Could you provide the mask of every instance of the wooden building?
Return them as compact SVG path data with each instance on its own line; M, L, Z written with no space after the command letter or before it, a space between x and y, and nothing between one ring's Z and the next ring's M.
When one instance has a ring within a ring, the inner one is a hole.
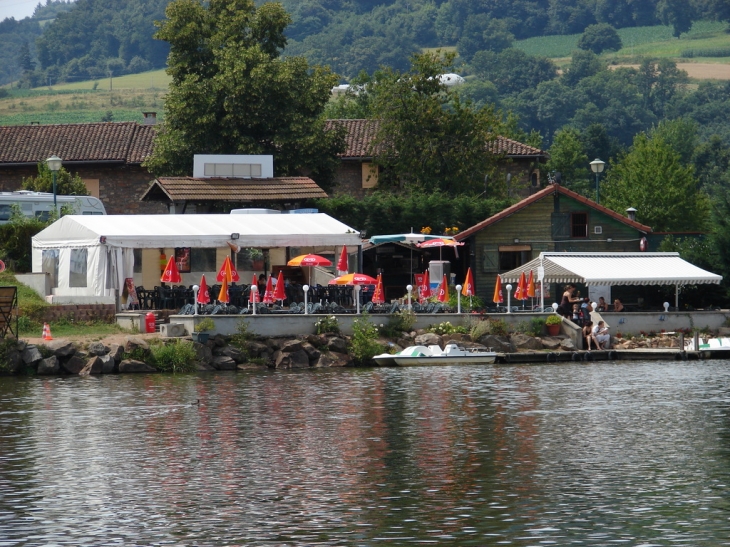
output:
M467 267L471 266L475 279L476 291L485 303L491 304L497 275L516 268L539 256L543 251L592 252L634 252L647 249L647 237L652 229L557 184L551 184L538 192L458 234L455 239L466 242L464 254L467 258L460 267L465 271L457 275L458 282L462 279ZM556 288L552 286L550 295L554 298Z

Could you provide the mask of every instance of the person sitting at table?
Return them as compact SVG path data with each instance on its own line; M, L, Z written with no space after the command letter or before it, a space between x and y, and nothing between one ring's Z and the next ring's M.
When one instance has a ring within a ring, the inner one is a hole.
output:
M592 344L597 350L599 346L593 334L593 324L591 320L586 321L582 329L582 335L584 340L587 347L587 351L591 351Z
M614 301L614 312L620 312L624 310L624 307L620 299L616 298Z
M605 300L605 299L602 295L599 299L596 311L600 312L604 312L608 311L608 305Z

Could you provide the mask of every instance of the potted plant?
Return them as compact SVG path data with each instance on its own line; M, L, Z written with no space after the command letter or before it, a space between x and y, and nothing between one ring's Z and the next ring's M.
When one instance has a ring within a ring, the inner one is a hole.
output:
M562 321L562 316L555 314L548 316L545 322L547 331L550 336L554 336L559 334Z
M195 325L192 335L193 340L202 344L204 344L208 341L209 335L208 331L209 331L216 327L214 321L210 318L205 318Z

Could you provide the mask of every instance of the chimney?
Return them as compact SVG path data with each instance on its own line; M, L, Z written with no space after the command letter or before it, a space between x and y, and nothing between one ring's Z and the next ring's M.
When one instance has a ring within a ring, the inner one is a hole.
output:
M156 112L143 112L144 119L143 122L144 125L156 125Z
M630 207L626 209L627 217L632 221L636 221L636 214L637 210L632 207Z

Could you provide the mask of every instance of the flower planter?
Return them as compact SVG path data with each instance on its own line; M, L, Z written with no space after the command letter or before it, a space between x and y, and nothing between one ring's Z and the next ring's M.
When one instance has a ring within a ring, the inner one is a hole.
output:
M548 335L553 336L560 334L561 324L553 324L551 325L546 325L546 328Z
M203 344L207 343L207 342L209 338L209 333L207 332L194 332L193 331L192 336L193 341Z

